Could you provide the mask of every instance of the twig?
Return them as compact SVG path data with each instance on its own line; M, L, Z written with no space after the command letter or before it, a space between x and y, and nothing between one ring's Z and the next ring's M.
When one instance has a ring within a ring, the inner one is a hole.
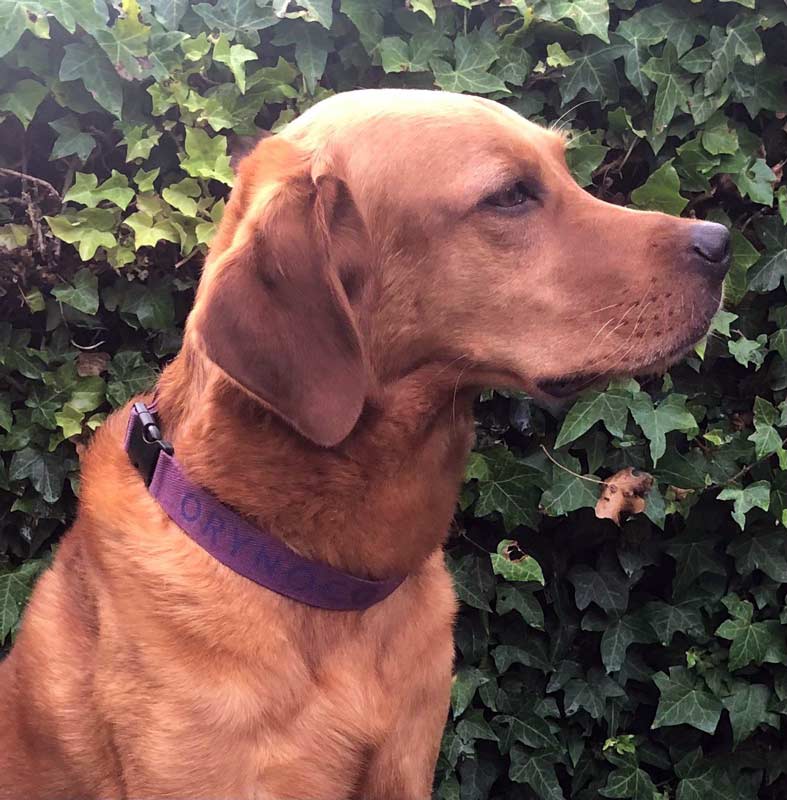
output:
M716 483L706 487L706 490L728 486L737 482L738 480L746 475L757 466L772 457L776 453L771 453L750 464L746 465L733 476L723 483ZM785 437L780 444L782 448L787 447L787 437Z
M36 184L47 190L52 195L58 199L58 201L62 203L62 198L58 191L48 181L25 173L10 169L0 167L0 175L4 175L24 181L28 181Z
M561 464L549 453L546 447L542 443L541 448L545 454L556 466L577 478L590 482L604 485L605 481L587 476L582 475L575 472Z
M201 252L198 248L194 248L189 254L181 259L175 263L174 268L177 269L184 265L189 261L196 255Z

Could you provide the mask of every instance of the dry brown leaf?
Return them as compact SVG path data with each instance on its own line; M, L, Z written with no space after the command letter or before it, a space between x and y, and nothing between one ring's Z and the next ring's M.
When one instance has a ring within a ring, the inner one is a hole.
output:
M648 473L628 467L618 472L606 480L602 486L601 494L595 508L596 517L602 519L609 519L620 525L622 515L629 515L643 512L646 505L646 497L653 485L654 478Z
M94 376L98 376L107 369L110 359L109 354L101 352L80 352L76 360L76 366L78 375L82 377Z

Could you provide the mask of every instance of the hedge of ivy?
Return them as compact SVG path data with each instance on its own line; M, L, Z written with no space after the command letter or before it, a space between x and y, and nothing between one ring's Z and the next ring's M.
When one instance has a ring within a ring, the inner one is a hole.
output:
M787 521L787 293L787 191L782 172L787 154L787 8L782 0L608 1L604 0L220 0L193 4L182 0L0 0L0 644L10 646L24 601L75 507L79 452L108 412L154 381L158 367L176 352L201 261L233 182L228 156L235 137L277 128L330 93L360 86L412 86L478 93L500 100L526 116L570 129L570 163L580 183L607 200L721 221L734 228L734 263L726 286L726 304L705 344L663 379L624 382L580 397L561 420L535 407L525 398L490 392L479 405L479 444L471 460L448 555L463 605L457 629L457 673L435 788L437 798L772 800L787 797L787 558L784 526ZM628 465L655 476L645 509L617 526L594 515L600 481Z

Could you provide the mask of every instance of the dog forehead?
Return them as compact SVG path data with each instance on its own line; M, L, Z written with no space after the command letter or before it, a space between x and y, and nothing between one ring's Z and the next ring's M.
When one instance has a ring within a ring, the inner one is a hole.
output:
M509 108L485 98L446 92L404 89L354 90L334 96L315 105L287 127L282 135L315 154L327 154L330 161L341 165L345 177L358 188L368 188L370 183L384 184L388 193L434 191L437 187L455 193L461 188L471 192L494 181L500 174L512 171L524 163L540 163L547 159L562 158L563 140L561 136L525 119Z

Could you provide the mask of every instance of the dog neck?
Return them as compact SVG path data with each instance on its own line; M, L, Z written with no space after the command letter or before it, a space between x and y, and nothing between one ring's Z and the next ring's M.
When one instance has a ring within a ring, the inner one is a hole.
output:
M281 538L296 552L365 578L381 579L411 574L444 542L453 515L466 459L473 440L472 390L454 391L456 382L443 365L427 365L379 390L369 400L355 429L341 445L327 450L307 441L232 383L187 345L176 360L164 371L159 383L159 407L164 431L189 477L258 526Z

